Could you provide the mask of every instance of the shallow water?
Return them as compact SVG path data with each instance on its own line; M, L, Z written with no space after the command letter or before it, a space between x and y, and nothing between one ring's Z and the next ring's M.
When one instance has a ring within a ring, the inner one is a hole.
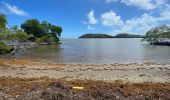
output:
M123 63L153 63L170 64L170 47L168 46L155 46L140 42L141 39L63 39L61 45L49 46L42 46L29 50L18 55L18 58L33 59L31 60L46 61L56 63L68 63L95 64L102 64Z

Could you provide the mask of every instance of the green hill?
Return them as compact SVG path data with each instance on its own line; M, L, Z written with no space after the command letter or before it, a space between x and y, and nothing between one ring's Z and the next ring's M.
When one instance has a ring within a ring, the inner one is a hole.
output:
M89 34L85 34L79 37L80 39L83 38L115 38L113 36L105 34L101 34L99 33L95 34L87 33Z
M137 35L130 34L124 33L120 33L122 34L117 34L117 35L113 37L115 38L143 38L145 36Z
M84 38L142 38L145 36L137 35L130 34L124 33L118 34L114 36L100 33L95 34L89 33L87 34L85 34L79 37L79 39Z

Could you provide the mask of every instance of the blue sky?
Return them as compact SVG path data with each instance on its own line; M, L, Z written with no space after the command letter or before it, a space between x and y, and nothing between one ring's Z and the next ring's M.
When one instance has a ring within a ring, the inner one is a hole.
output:
M135 34L145 34L146 31L153 27L158 26L164 24L170 24L170 0L0 0L0 12L5 13L8 19L8 23L12 26L12 25L16 25L20 26L24 21L28 19L35 18L39 19L40 21L45 20L53 24L58 25L63 27L63 31L62 36L64 38L76 38L83 34L88 33L104 33L114 35L118 33L122 33L125 32Z

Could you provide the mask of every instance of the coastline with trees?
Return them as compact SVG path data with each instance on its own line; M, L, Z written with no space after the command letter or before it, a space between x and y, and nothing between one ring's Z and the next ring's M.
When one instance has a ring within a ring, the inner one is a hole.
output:
M94 33L89 33L82 35L78 38L80 39L87 38L141 38L145 37L141 35L137 35L125 33L120 33L114 36L106 34L100 33L92 34Z
M146 36L141 40L144 41L145 41L149 43L149 44L158 45L165 45L170 46L170 26L164 25L161 26L153 28L146 33Z
M80 36L79 39L97 38L142 38L141 42L147 41L146 42L152 45L165 45L170 46L170 26L166 25L162 25L162 26L155 27L146 32L146 35L137 35L125 33L121 33L114 36L106 34L100 33L92 34L94 33L88 33Z
M41 21L43 22L38 21L38 19L28 19L30 20L26 20L22 25L21 23L21 27L24 31L25 32L30 35L32 36L28 39L30 40L38 43L43 43L52 44L59 43L60 41L60 39L59 39L61 35L62 31L62 28L59 26L53 25L50 23L46 21Z
M170 100L170 0L0 0L0 100Z
M47 45L56 44L60 44L60 37L62 32L62 28L59 26L53 25L49 23L46 21L39 22L37 19L30 19L25 21L21 26L21 28L16 27L18 26L12 26L11 28L9 24L8 26L8 22L6 16L2 13L0 13L0 54L6 53L10 53L12 50L12 48L16 48L21 49L21 47L25 47L22 45L27 42L30 42L27 44L32 45L32 42L36 42L36 44L49 44Z

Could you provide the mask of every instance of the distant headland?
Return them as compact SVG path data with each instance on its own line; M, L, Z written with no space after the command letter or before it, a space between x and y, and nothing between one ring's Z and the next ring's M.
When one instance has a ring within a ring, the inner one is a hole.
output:
M114 36L106 34L98 33L94 34L92 33L89 33L85 34L79 37L79 39L86 38L142 38L145 36L139 35L129 34L125 33L121 33Z

